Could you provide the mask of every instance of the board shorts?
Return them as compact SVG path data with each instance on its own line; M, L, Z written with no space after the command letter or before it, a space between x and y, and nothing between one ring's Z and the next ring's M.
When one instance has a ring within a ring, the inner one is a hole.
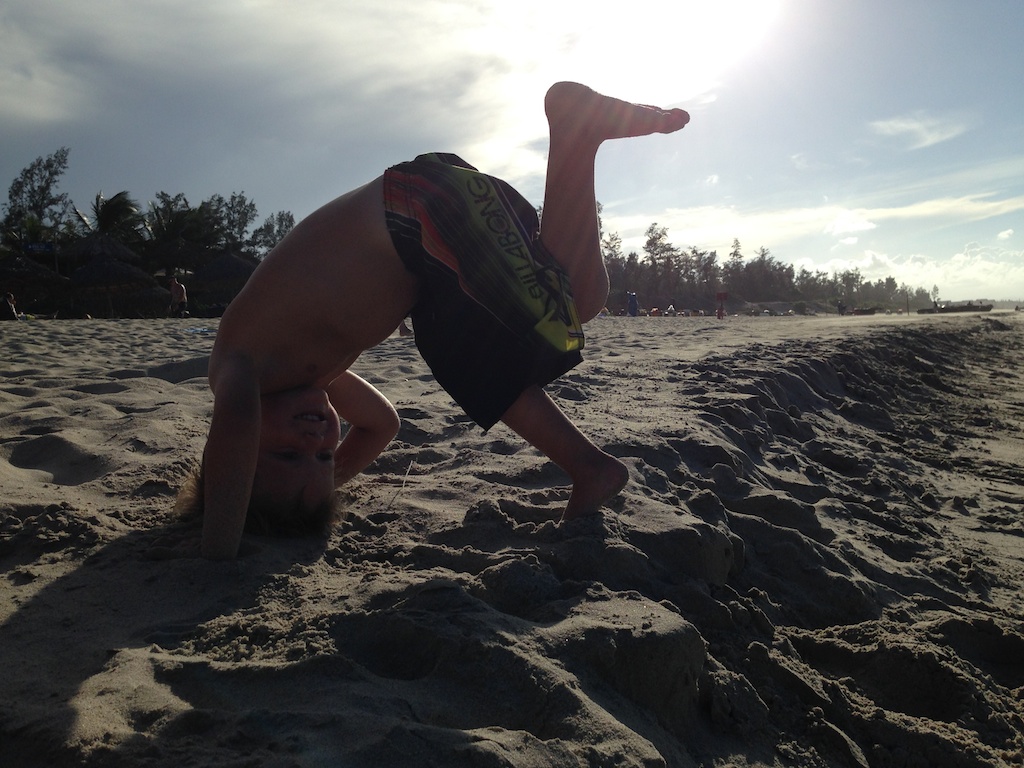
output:
M505 182L482 173L455 155L434 153L392 167L384 173L384 203L388 230L403 264L419 281L418 299L412 311L416 346L438 382L475 422L487 430L497 422L522 392L532 385L546 385L580 363L584 339L567 275L540 243L537 210Z

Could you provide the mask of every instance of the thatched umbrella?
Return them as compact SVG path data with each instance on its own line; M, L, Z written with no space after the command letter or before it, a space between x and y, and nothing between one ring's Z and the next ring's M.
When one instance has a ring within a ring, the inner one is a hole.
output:
M51 269L27 257L9 253L0 255L0 294L10 292L15 295L22 309L31 310L33 305L49 305L49 311L55 308L61 295L66 291L69 281Z
M209 303L223 302L228 304L242 288L256 268L256 263L235 254L227 253L216 258L195 272L192 278L194 292L203 295Z
M131 249L110 235L102 233L85 236L66 245L62 249L62 255L65 261L71 263L85 264L97 258L113 258L129 264L136 264L140 263L140 257Z
M109 313L113 315L114 297L133 297L158 285L155 278L139 268L110 256L99 256L73 272L71 279L77 293L86 298L87 304L89 298L106 297Z
M72 274L72 282L79 291L103 294L122 294L141 290L156 284L155 278L139 268L109 256L101 256L95 258Z

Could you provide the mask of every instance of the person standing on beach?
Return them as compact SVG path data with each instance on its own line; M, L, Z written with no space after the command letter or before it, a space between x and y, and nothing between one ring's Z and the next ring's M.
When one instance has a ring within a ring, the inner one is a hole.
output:
M171 299L169 309L169 316L179 318L187 316L187 292L185 286L179 282L176 276L172 276L169 288L171 295Z
M16 307L15 298L13 294L8 291L5 295L5 299L2 307L0 307L0 320L12 320L16 321L21 319Z
M223 315L209 364L209 382L214 395L213 415L201 469L180 506L200 505L203 515L200 554L213 560L236 557L243 532L285 519L287 528L305 521L323 527L333 490L365 469L398 433L398 413L379 391L348 369L360 353L386 339L411 313L417 347L440 384L484 430L501 420L570 475L572 490L562 519L569 520L594 513L623 488L629 476L625 465L586 438L541 388L581 361L582 323L600 313L608 297L608 277L601 257L593 169L598 149L605 140L679 131L690 119L683 109L663 110L606 97L578 83L553 84L544 99L550 139L542 226L533 207L502 180L483 174L455 155L433 153L393 167L375 180L326 204L297 225L264 260ZM351 425L342 440L340 419Z

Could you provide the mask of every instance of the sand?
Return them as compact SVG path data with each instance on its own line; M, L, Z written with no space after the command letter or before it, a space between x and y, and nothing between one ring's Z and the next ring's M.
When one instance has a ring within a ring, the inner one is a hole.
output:
M483 434L436 385L408 339L393 337L361 358L355 367L395 402L404 422L397 441L346 493L350 516L325 539L247 539L249 554L231 564L165 556L190 529L171 514L175 490L202 450L212 402L203 376L217 321L38 321L0 326L4 356L0 386L0 763L5 766L1020 766L1024 748L1024 316L1010 312L955 317L609 318L589 323L586 361L549 390L587 433L630 466L630 484L601 516L556 526L568 492L565 475L501 425Z

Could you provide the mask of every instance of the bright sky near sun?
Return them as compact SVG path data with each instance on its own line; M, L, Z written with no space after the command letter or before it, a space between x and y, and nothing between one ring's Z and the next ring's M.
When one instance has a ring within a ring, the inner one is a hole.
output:
M194 205L215 193L245 192L264 218L283 209L301 218L329 199L378 175L387 166L426 151L454 151L487 172L504 177L540 205L546 145L541 96L552 81L572 78L624 99L689 109L693 121L679 134L608 143L599 157L597 191L606 231L620 234L626 250L640 250L649 224L667 226L673 244L728 253L737 238L747 256L764 246L779 260L813 271L859 270L868 281L891 276L913 288L939 286L942 299L1024 299L1024 89L1020 89L1024 3L1014 0L640 0L613 3L596 0L243 0L120 1L0 0L0 185L7 185L35 158L69 146L71 163L60 187L85 211L99 192L109 197L124 189L144 204L161 191L185 194Z

